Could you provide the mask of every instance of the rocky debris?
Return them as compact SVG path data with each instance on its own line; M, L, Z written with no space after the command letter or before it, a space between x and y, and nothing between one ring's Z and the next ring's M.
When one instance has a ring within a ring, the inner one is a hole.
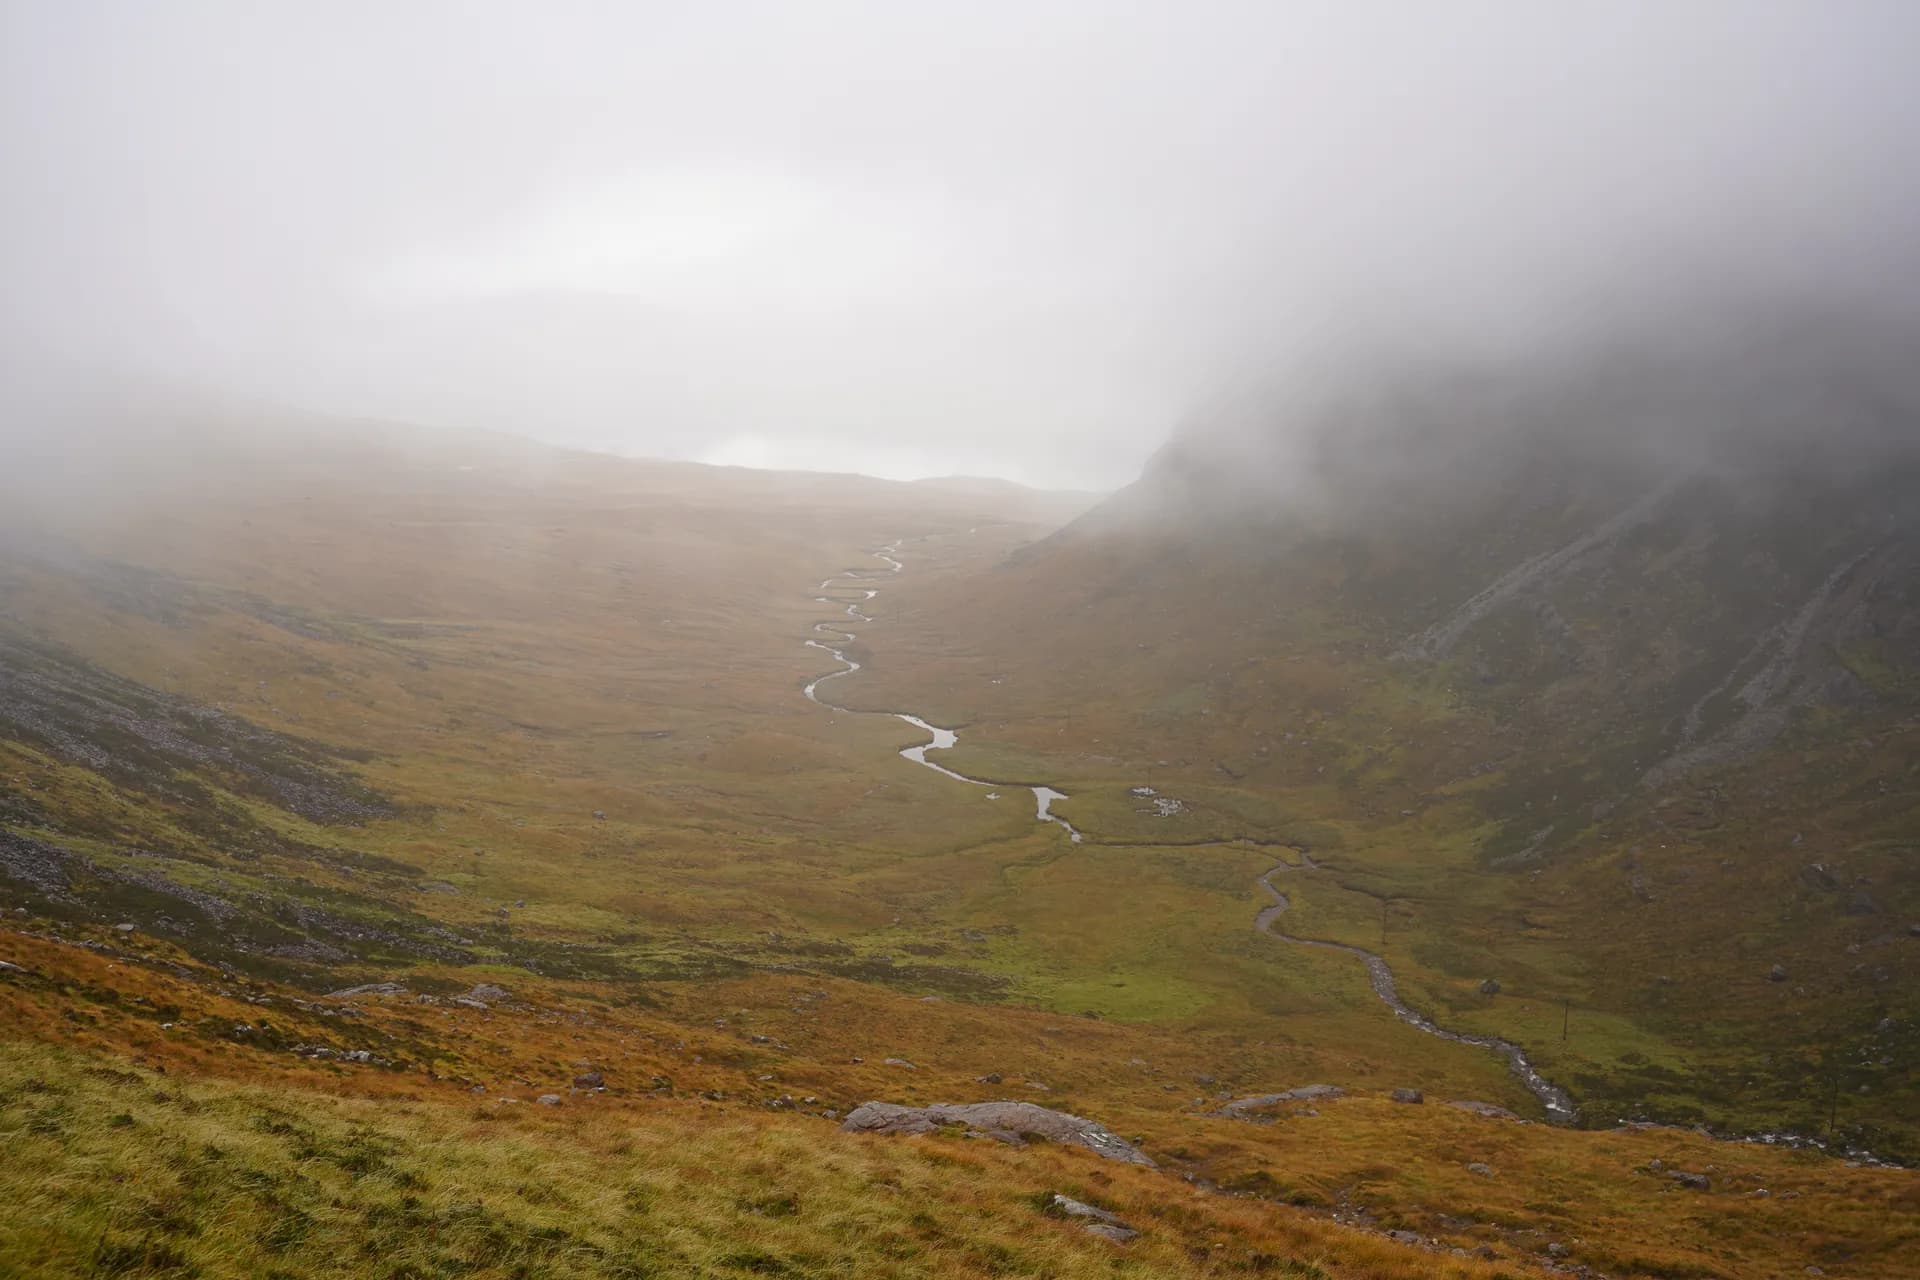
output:
M572 1087L577 1090L604 1090L606 1086L601 1071L589 1070L576 1075L572 1081Z
M389 1060L375 1056L368 1050L339 1050L326 1046L301 1044L294 1047L292 1051L295 1055L312 1060L329 1061L387 1066L391 1064Z
M1314 1084L1277 1093L1245 1097L1232 1100L1220 1108L1217 1114L1236 1119L1255 1119L1253 1113L1287 1103L1325 1100L1343 1097L1346 1091L1340 1087L1322 1084Z
M409 990L401 984L389 981L364 984L327 993L328 999L340 999L374 995L407 995Z
M1410 1104L1424 1104L1424 1093L1418 1089L1396 1088L1390 1093L1391 1100L1397 1103Z
M1705 1191L1710 1189L1710 1181L1707 1175L1680 1170L1673 1170L1665 1172L1667 1177L1687 1189Z
M557 1094L542 1094L537 1097L536 1102L541 1105L553 1107L561 1106L562 1102L561 1096Z
M1445 1105L1483 1116L1511 1120L1521 1120L1520 1116L1508 1109L1476 1100L1452 1100Z
M1556 1242L1549 1242L1544 1249L1548 1256L1558 1259L1568 1257L1571 1252L1566 1245Z
M1048 1204L1049 1212L1082 1221L1086 1231L1118 1243L1124 1243L1137 1237L1138 1232L1110 1211L1055 1193Z
M1788 971L1784 965L1775 963L1770 969L1767 975L1768 980L1776 983L1785 982L1788 978Z
M1465 1166L1468 1172L1481 1177L1493 1177L1493 1171L1491 1167L1483 1163L1473 1162Z
M505 988L489 983L479 983L470 988L464 995L455 999L479 1003L484 1006L503 1001L509 998L509 993Z
M1488 996L1497 995L1501 989L1501 984L1495 979L1487 978L1478 987L1480 994Z
M866 1102L852 1111L841 1124L842 1131L884 1134L929 1134L944 1126L956 1125L981 1132L1000 1140L1017 1144L1025 1137L1084 1147L1103 1157L1152 1168L1157 1165L1136 1147L1092 1120L1024 1102L1001 1101L969 1104L935 1104L924 1107L910 1107L881 1102Z
M100 670L61 650L0 636L0 735L34 743L65 759L125 785L160 794L179 795L180 775L211 770L231 785L314 822L355 824L392 814L389 804L336 766L346 753L253 726L242 720Z

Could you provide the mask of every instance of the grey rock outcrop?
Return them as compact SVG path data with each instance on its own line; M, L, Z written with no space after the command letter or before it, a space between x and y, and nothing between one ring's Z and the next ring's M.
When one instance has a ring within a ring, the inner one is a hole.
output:
M1028 1103L1007 1101L966 1104L935 1104L918 1108L870 1101L854 1109L841 1124L842 1131L884 1134L927 1134L946 1126L961 1126L1010 1143L1032 1138L1084 1147L1105 1158L1148 1167L1158 1167L1146 1154L1092 1120Z
M1049 1206L1051 1211L1066 1217L1082 1220L1086 1231L1117 1243L1125 1243L1137 1237L1139 1232L1110 1211L1056 1193L1052 1196Z
M1217 1114L1243 1120L1256 1118L1254 1113L1287 1103L1329 1100L1344 1096L1345 1090L1337 1086L1313 1084L1277 1093L1250 1096L1232 1100L1221 1107Z

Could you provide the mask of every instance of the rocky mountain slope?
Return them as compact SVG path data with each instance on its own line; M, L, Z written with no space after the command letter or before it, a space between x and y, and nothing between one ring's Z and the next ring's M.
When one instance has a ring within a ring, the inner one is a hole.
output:
M1346 891L1323 905L1329 938L1392 951L1427 980L1419 1001L1541 1050L1600 1114L1696 1119L1743 1128L1826 1126L1814 1101L1844 1090L1862 1133L1906 1149L1920 1134L1920 1096L1909 1067L1920 1044L1920 788L1920 400L1884 334L1854 343L1787 329L1667 350L1632 348L1512 370L1429 364L1275 393L1189 426L1130 489L960 590L929 601L908 650L960 636L965 652L876 671L876 701L921 689L921 704L969 725L975 770L1007 769L1069 789L1068 818L1168 841L1219 831L1310 845ZM1146 783L1183 804L1157 821L1123 817L1126 790ZM1488 976L1567 1017L1478 994ZM1560 1031L1587 1010L1588 1042Z

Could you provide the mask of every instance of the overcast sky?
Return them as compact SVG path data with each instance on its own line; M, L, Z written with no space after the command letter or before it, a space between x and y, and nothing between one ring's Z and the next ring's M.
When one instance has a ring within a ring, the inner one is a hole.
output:
M579 4L0 1L1 337L16 355L135 369L317 408L491 427L623 452L908 476L968 472L1080 487L1124 484L1176 423L1237 378L1331 334L1374 326L1493 335L1554 323L1624 275L1692 270L1781 283L1886 280L1920 217L1919 6L1906 0L1287 3L967 2Z

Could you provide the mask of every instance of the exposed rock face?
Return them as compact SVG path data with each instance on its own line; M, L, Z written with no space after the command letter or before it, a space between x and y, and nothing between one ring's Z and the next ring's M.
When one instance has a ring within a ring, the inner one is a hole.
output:
M968 1104L935 1104L924 1107L910 1107L880 1102L867 1102L851 1112L841 1124L842 1131L887 1134L926 1134L951 1124L980 1131L999 1140L1017 1142L1030 1137L1084 1147L1105 1158L1148 1167L1157 1167L1149 1157L1099 1124L1085 1118L1023 1102L1003 1101Z
M1257 1112L1286 1103L1326 1100L1344 1096L1345 1090L1340 1087L1322 1084L1313 1084L1278 1093L1237 1098L1221 1107L1218 1114L1237 1119L1254 1119Z

